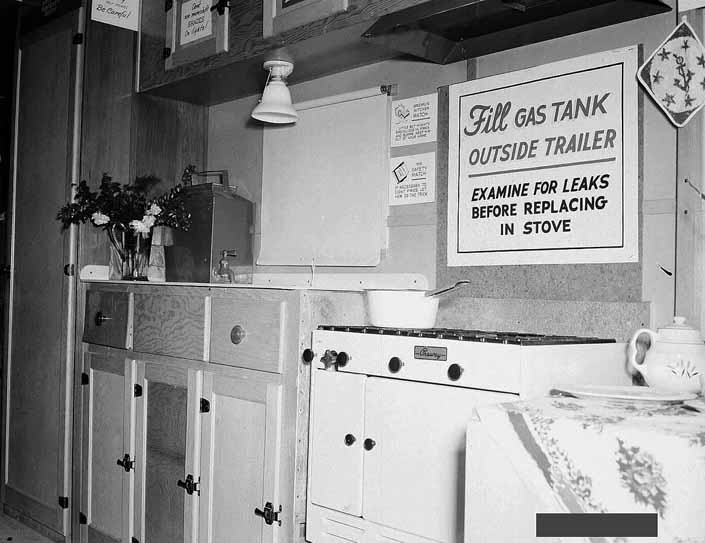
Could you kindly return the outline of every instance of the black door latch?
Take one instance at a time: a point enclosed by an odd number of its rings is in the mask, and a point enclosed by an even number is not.
[[[273,504],[270,502],[266,502],[263,511],[258,508],[254,509],[254,515],[262,517],[267,525],[271,525],[276,521],[280,527],[281,525],[281,521],[279,518],[279,514],[283,511],[280,504],[279,509],[275,513]]]
[[[198,488],[200,483],[200,477],[199,481],[195,481],[191,473],[186,476],[185,481],[179,480],[177,482],[177,486],[184,488],[187,494],[192,495],[195,491],[197,495],[200,495],[200,489]]]
[[[130,456],[129,454],[125,454],[123,458],[117,460],[117,465],[122,467],[123,468],[125,472],[129,472],[134,466],[134,461],[131,461]]]

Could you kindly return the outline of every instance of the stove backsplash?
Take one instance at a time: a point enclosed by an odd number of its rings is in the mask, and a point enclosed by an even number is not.
[[[589,336],[615,339],[619,341],[628,341],[637,328],[653,325],[650,321],[650,304],[646,302],[598,302],[520,299],[474,298],[448,295],[441,298],[436,325],[441,328],[475,329],[533,333],[539,334]]]

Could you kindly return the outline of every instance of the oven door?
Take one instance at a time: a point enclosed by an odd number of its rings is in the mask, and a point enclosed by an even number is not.
[[[419,535],[439,542],[458,543],[463,542],[466,427],[474,407],[483,403],[494,403],[514,400],[515,395],[392,379],[368,377],[365,388],[364,436],[374,441],[374,447],[368,450],[364,447],[363,517],[384,526]]]

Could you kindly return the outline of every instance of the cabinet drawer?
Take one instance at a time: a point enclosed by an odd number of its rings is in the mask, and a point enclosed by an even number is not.
[[[94,290],[89,290],[86,294],[86,302],[83,339],[84,342],[120,348],[126,348],[128,328],[129,300],[129,293]]]
[[[282,359],[283,337],[285,323],[286,301],[280,300],[249,298],[242,296],[234,299],[212,298],[210,353],[210,361],[214,363],[280,373],[282,369]]]
[[[134,318],[133,349],[138,352],[159,354],[199,360],[204,358],[205,296],[197,294],[153,294],[136,292],[134,296]]]

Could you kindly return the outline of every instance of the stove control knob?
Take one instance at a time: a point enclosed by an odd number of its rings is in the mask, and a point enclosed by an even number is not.
[[[367,438],[366,440],[365,438],[363,445],[365,450],[370,451],[375,447],[376,443],[373,439]]]
[[[337,355],[335,359],[336,365],[337,366],[339,367],[343,367],[347,365],[347,364],[350,359],[350,357],[346,352],[342,351],[337,354]]]
[[[398,357],[395,356],[389,359],[388,368],[391,373],[398,373],[401,369],[404,364],[403,364],[402,360]]]
[[[464,370],[459,364],[455,363],[449,366],[447,373],[449,379],[453,381],[459,380]]]
[[[354,435],[350,434],[346,434],[344,441],[346,446],[352,446],[356,441],[356,439]]]
[[[309,348],[308,348],[303,351],[302,355],[302,359],[305,363],[310,364],[313,360],[315,356],[315,353]]]

